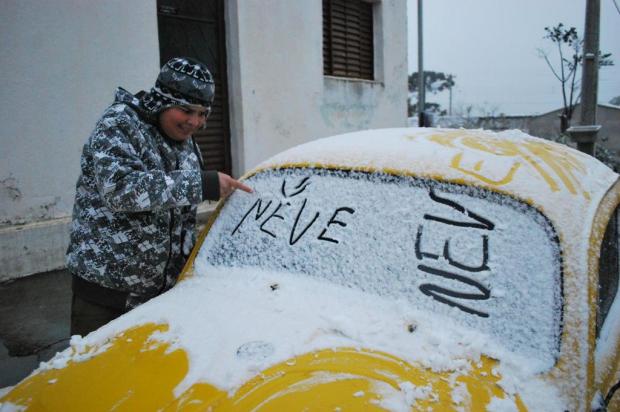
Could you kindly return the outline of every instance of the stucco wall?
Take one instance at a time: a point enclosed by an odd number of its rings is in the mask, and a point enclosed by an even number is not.
[[[0,6],[0,61],[4,74],[0,78],[0,125],[0,261],[4,269],[0,275],[0,281],[63,267],[69,223],[82,146],[102,112],[112,101],[116,87],[121,86],[132,92],[151,87],[159,68],[156,2],[152,0],[47,0],[2,0]],[[231,122],[233,173],[238,176],[268,157],[291,146],[327,135],[366,128],[401,126],[406,125],[406,0],[375,0],[376,82],[330,78],[323,75],[322,50],[322,0],[295,1],[281,0],[225,0]]]
[[[406,2],[402,0],[383,0],[374,3],[375,25],[375,81],[348,80],[324,76],[322,56],[322,4],[320,0],[304,1],[266,0],[264,1],[228,2],[228,42],[238,47],[229,47],[229,76],[233,85],[231,89],[232,106],[231,115],[233,158],[233,166],[236,172],[246,171],[270,156],[291,146],[333,134],[361,129],[406,126],[407,70],[406,43],[407,39]]]
[[[120,85],[133,92],[150,86],[158,71],[159,55],[155,2],[148,0],[131,1],[53,0],[43,2],[31,0],[7,0],[0,3],[0,58],[5,75],[0,77],[2,96],[0,115],[2,149],[0,153],[0,226],[70,216],[81,148],[99,115],[112,100],[115,88]],[[376,81],[347,80],[324,76],[322,60],[322,2],[318,0],[298,2],[269,0],[265,1],[227,1],[227,11],[233,164],[234,172],[238,175],[270,156],[291,146],[331,134],[362,129],[406,125],[406,0],[383,0],[375,2],[375,63]]]
[[[134,92],[150,86],[158,72],[159,56],[155,2],[150,0],[109,0],[105,1],[87,0],[3,0],[0,4],[0,65],[4,73],[0,78],[1,99],[0,104],[0,225],[21,223],[70,215],[74,196],[74,187],[79,171],[79,158],[82,146],[100,114],[112,100],[115,88],[120,85]]]

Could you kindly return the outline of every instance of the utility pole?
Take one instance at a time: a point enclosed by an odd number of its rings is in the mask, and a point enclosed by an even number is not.
[[[581,118],[579,126],[570,127],[567,131],[571,137],[577,144],[579,150],[592,155],[594,154],[597,134],[601,127],[600,125],[596,125],[596,116],[598,87],[599,51],[600,0],[586,0],[586,11],[584,45],[584,52],[582,64],[581,101],[580,110]]]
[[[423,0],[418,0],[418,71],[418,100],[417,104],[418,112],[418,124],[421,128],[425,126],[424,108],[425,106],[425,83],[423,63],[423,21],[422,14]]]

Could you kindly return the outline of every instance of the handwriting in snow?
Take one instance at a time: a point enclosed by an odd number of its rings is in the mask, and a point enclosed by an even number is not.
[[[439,302],[459,309],[464,312],[485,318],[489,317],[489,313],[469,306],[465,301],[482,301],[490,299],[490,289],[475,278],[476,274],[489,271],[489,234],[495,229],[495,224],[485,217],[466,208],[455,201],[439,196],[430,188],[429,193],[430,198],[438,207],[433,209],[433,213],[423,214],[423,221],[452,227],[451,235],[458,234],[459,230],[473,230],[479,233],[480,244],[477,248],[480,252],[479,263],[474,265],[459,261],[455,256],[453,244],[450,237],[443,239],[443,248],[436,250],[426,250],[424,238],[436,236],[425,224],[418,224],[414,247],[418,270],[434,277],[450,280],[458,284],[459,288],[448,288],[436,282],[424,282],[418,287],[421,292]],[[340,243],[338,232],[339,228],[346,228],[356,210],[349,206],[341,206],[327,212],[310,207],[306,190],[312,182],[309,177],[304,177],[295,185],[288,185],[287,180],[283,178],[280,189],[282,200],[259,198],[252,204],[232,231],[231,235],[235,235],[246,222],[254,221],[262,233],[273,238],[278,238],[283,233],[287,234],[289,246],[293,246],[312,232],[317,240],[336,244]],[[458,219],[443,217],[440,212],[446,207],[456,212],[462,217]],[[293,208],[292,213],[283,213],[288,208]],[[437,267],[440,259],[444,262],[441,267]],[[291,198],[297,198],[298,202],[292,203]],[[329,219],[322,218],[329,215]],[[446,269],[445,261],[449,267]]]
[[[305,177],[291,189],[287,189],[286,179],[282,180],[281,190],[284,200],[280,201],[270,200],[265,203],[265,199],[259,198],[248,210],[230,234],[235,235],[254,210],[254,220],[259,223],[259,230],[273,238],[277,238],[275,226],[282,223],[287,228],[290,246],[294,245],[308,233],[309,229],[315,225],[321,215],[321,211],[313,211],[306,210],[308,202],[307,196],[299,205],[293,205],[289,199],[302,194],[307,189],[311,182],[309,177]],[[354,208],[343,206],[335,209],[326,223],[322,224],[322,229],[316,238],[321,241],[339,244],[340,240],[337,237],[337,227],[347,227],[346,217],[355,213]],[[282,210],[292,207],[298,209],[292,213],[295,217],[293,222],[287,222]]]

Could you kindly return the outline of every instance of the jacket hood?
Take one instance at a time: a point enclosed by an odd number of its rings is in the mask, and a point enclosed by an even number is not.
[[[149,123],[155,125],[157,124],[157,117],[156,113],[150,112],[146,109],[142,103],[144,96],[148,94],[147,92],[141,91],[134,95],[123,88],[122,87],[118,87],[115,93],[114,104],[125,104],[133,109],[143,119]]]

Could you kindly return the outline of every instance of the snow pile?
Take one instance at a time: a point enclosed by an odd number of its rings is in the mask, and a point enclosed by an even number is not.
[[[519,393],[536,410],[562,410],[558,398],[553,396],[553,390],[537,379],[532,380],[533,374],[542,367],[540,363],[511,353],[484,334],[460,326],[444,316],[413,309],[407,301],[389,299],[307,277],[297,275],[248,269],[215,268],[198,263],[198,271],[206,274],[188,279],[162,296],[156,298],[82,339],[87,346],[102,344],[109,337],[133,326],[147,322],[167,322],[170,330],[157,338],[172,343],[188,352],[190,363],[188,374],[174,392],[177,396],[198,381],[206,381],[231,393],[248,380],[270,366],[312,351],[336,347],[370,348],[386,352],[436,371],[467,372],[471,367],[469,360],[477,361],[482,353],[502,360],[499,372],[505,377],[500,383],[507,393]],[[403,409],[395,405],[408,405],[426,393],[424,388],[415,388],[403,381],[401,398],[383,399],[397,410]],[[528,393],[542,388],[547,391],[546,397],[529,399]],[[56,361],[71,356],[68,350],[57,356]],[[410,332],[406,325],[416,324],[415,332]]]
[[[111,344],[109,343],[91,346],[87,340],[78,335],[71,336],[70,347],[67,351],[63,352],[63,356],[56,356],[46,362],[41,362],[39,368],[41,370],[61,369],[67,366],[69,361],[79,362],[87,360],[110,349]]]

